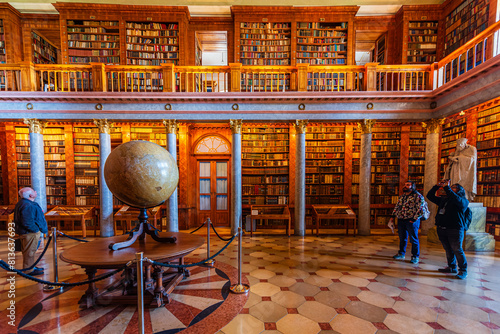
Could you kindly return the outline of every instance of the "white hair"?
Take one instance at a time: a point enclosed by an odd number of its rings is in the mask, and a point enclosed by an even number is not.
[[[20,197],[25,199],[29,199],[29,198],[33,193],[34,195],[34,190],[32,188],[28,187],[25,187],[19,190],[19,195]]]

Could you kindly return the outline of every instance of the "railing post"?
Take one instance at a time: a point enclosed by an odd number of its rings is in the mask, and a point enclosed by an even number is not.
[[[161,63],[163,78],[163,92],[175,92],[176,90],[175,74],[174,69],[175,71],[175,65],[171,63],[163,63],[162,65]]]
[[[298,75],[297,73],[298,80],[297,78],[298,82],[297,91],[307,91],[308,76],[309,68],[309,64],[304,64],[300,63],[302,64],[297,64],[297,69]]]
[[[241,76],[242,64],[240,63],[231,63],[229,64],[230,70],[230,92],[240,92],[241,90]]]
[[[103,63],[93,63],[91,62],[90,64],[92,68],[92,79],[93,91],[100,92],[106,92],[107,90],[107,84],[105,68],[105,64]]]
[[[35,70],[34,65],[31,61],[25,61],[20,63],[21,71],[21,90],[24,91],[36,91],[36,74]]]
[[[427,88],[433,90],[437,88],[438,80],[438,62],[435,62],[430,65],[429,82]]]
[[[377,90],[376,81],[376,69],[379,63],[366,63],[365,66],[365,79],[366,77],[365,84],[365,90],[368,91],[375,91]]]

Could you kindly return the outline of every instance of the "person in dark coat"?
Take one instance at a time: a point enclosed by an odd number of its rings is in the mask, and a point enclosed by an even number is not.
[[[42,210],[38,203],[34,202],[37,195],[36,191],[28,187],[26,187],[19,190],[19,194],[21,198],[15,206],[14,211],[14,220],[16,229],[16,233],[20,235],[21,245],[21,249],[23,256],[23,268],[29,268],[35,263],[35,255],[38,248],[40,238],[42,233],[48,233],[48,227]],[[43,268],[34,267],[32,271],[26,273],[33,276],[43,274]]]
[[[443,180],[428,191],[427,198],[438,206],[437,213],[435,219],[438,237],[442,244],[446,254],[448,266],[445,268],[437,269],[441,272],[446,273],[457,273],[456,277],[464,280],[467,276],[467,261],[462,247],[462,243],[464,239],[466,219],[465,212],[469,204],[463,187],[459,184],[453,184],[450,188],[450,180]],[[446,194],[442,196],[436,195],[436,193],[441,186]]]

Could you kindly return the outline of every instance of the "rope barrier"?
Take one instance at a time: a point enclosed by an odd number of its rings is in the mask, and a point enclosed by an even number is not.
[[[70,236],[60,231],[57,231],[58,233],[64,237],[68,237],[67,238],[75,240],[81,242],[89,242],[88,240],[80,239]]]
[[[191,233],[191,234],[197,231],[203,227],[206,223],[206,221],[201,224],[203,225],[201,225],[197,228],[189,233]]]
[[[167,264],[165,263],[159,262],[146,258],[144,259],[152,264],[153,264],[165,267],[174,268],[184,268],[202,265],[211,260],[217,256],[225,250],[232,242],[236,237],[238,233],[234,235],[233,235],[227,244],[220,250],[212,256],[197,263],[182,265]]]
[[[131,261],[121,268],[114,270],[111,272],[103,274],[90,280],[79,282],[72,283],[60,282],[53,282],[42,280],[24,273],[20,270],[14,269],[9,266],[4,260],[0,260],[0,267],[8,271],[16,273],[23,277],[41,284],[49,285],[53,286],[70,287],[79,286],[88,284],[103,280],[116,274],[122,271],[127,267],[131,265],[133,261]]]
[[[222,238],[218,233],[212,223],[211,226],[213,230],[220,240],[224,241],[228,241],[232,238]]]
[[[19,270],[23,272],[26,271],[33,269],[40,261],[45,254],[51,241],[52,241],[52,236],[49,236],[46,244],[45,247],[40,256],[35,262],[33,265],[27,268],[21,269]]]

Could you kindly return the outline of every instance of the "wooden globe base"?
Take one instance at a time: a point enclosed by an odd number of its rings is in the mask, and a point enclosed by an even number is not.
[[[147,221],[148,217],[146,208],[140,208],[140,212],[138,217],[139,221],[139,227],[137,231],[133,231],[129,237],[125,241],[117,243],[112,243],[108,245],[109,249],[113,250],[117,250],[123,248],[130,247],[139,237],[139,240],[144,240],[147,233],[154,240],[158,242],[169,243],[176,243],[177,240],[176,237],[160,237],[156,229],[151,226]]]

